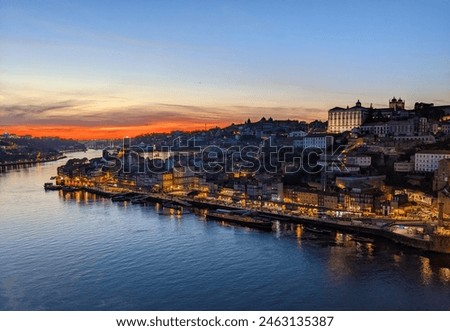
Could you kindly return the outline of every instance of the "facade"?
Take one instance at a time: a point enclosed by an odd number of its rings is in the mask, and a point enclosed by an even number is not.
[[[246,193],[248,198],[250,199],[257,200],[255,199],[261,200],[262,198],[262,187],[256,182],[251,182],[246,185]]]
[[[443,216],[442,214],[443,219],[444,219],[448,220],[450,216],[450,195],[448,192],[442,191],[438,193],[438,204],[441,205],[442,203],[442,210]]]
[[[413,172],[415,168],[415,166],[414,162],[409,162],[405,161],[403,162],[394,162],[394,170],[395,172],[399,172],[406,173]]]
[[[387,123],[388,127],[388,133],[394,135],[394,136],[401,135],[413,135],[415,131],[415,124],[413,119],[408,119],[410,120],[392,120]]]
[[[450,122],[445,122],[441,123],[441,132],[446,134],[450,134]]]
[[[196,179],[192,170],[187,168],[181,167],[175,167],[173,170],[173,189],[178,190],[183,190],[190,189],[196,186]]]
[[[345,159],[345,164],[348,165],[353,165],[363,167],[367,167],[371,166],[371,156],[363,155],[355,155],[353,156],[347,156]]]
[[[309,191],[294,191],[293,194],[293,201],[300,204],[314,206],[318,206],[319,200],[318,194],[317,192]]]
[[[438,169],[436,170],[433,182],[433,190],[435,191],[439,191],[443,189],[449,184],[450,174],[450,159],[444,159],[438,162]]]
[[[393,138],[395,142],[402,143],[415,143],[432,144],[436,142],[436,139],[431,135],[417,135],[412,136],[397,136]]]
[[[308,134],[304,131],[293,131],[288,134],[288,137],[292,137],[294,138],[303,137],[307,135]]]
[[[372,212],[374,207],[374,196],[372,192],[350,191],[352,192],[341,192],[339,195],[339,200],[342,205],[346,210],[353,211],[361,211]]]
[[[422,151],[415,154],[415,172],[432,172],[438,169],[439,161],[450,158],[450,150],[432,150],[428,151]]]
[[[159,185],[160,190],[165,191],[171,191],[173,186],[173,173],[169,172],[165,172],[167,173],[160,173],[156,175],[156,184]]]
[[[293,139],[292,144],[294,148],[302,149],[305,148],[317,148],[325,150],[333,146],[334,140],[333,136],[331,136],[324,134],[309,134],[303,137],[297,137]]]
[[[389,130],[388,123],[384,122],[375,122],[373,123],[368,123],[361,126],[361,132],[365,132],[379,136],[384,136],[388,134]]]
[[[394,96],[393,99],[389,100],[389,108],[393,109],[394,111],[397,110],[404,110],[405,108],[405,102],[400,98],[397,100]]]
[[[274,201],[283,201],[284,197],[283,182],[267,182],[262,185],[262,194],[264,199]]]
[[[328,194],[320,194],[319,197],[319,206],[322,207],[329,209],[337,209],[339,205],[339,201],[338,196],[339,195],[330,193]]]
[[[328,115],[328,132],[333,133],[339,133],[352,130],[360,127],[362,131],[381,136],[389,134],[396,135],[410,135],[414,134],[417,125],[412,119],[402,120],[391,120],[395,117],[409,116],[405,110],[405,102],[401,99],[394,98],[389,101],[389,108],[372,108],[372,104],[369,109],[361,106],[359,99],[354,106],[350,108],[346,108],[336,107],[329,110]],[[427,132],[428,128],[428,123],[425,118],[425,122],[419,124],[424,131],[420,132]],[[370,117],[371,119],[370,123],[364,123]],[[389,123],[385,121],[389,119]]]
[[[333,140],[334,142],[333,136],[329,136],[324,134],[312,134],[305,136],[303,139],[303,148],[312,148],[327,149],[333,145]]]
[[[339,133],[347,131],[351,131],[352,129],[360,127],[364,122],[367,117],[369,112],[369,108],[362,107],[360,102],[358,99],[354,107],[347,108],[336,107],[328,111],[328,133]]]

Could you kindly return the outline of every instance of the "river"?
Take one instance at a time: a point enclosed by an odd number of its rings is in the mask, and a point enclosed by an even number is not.
[[[351,240],[351,236],[340,233],[310,235],[295,225],[281,225],[277,231],[270,233],[207,221],[194,214],[187,214],[180,217],[159,215],[157,205],[144,206],[118,203],[83,192],[67,193],[43,190],[43,183],[56,173],[57,166],[66,163],[65,159],[20,169],[0,174],[0,309],[5,310],[446,310],[450,309],[450,256],[424,253],[379,239],[372,243],[362,243]],[[71,153],[68,157],[97,157],[101,151],[90,150],[86,153]]]

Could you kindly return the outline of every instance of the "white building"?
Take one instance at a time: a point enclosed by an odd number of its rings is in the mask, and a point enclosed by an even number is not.
[[[335,107],[335,108],[329,110],[328,115],[328,132],[333,133],[339,133],[347,131],[351,131],[352,129],[360,127],[367,117],[369,109],[361,106],[361,102],[358,100],[354,107],[348,108]]]
[[[327,149],[333,145],[334,140],[333,136],[329,136],[324,134],[312,134],[305,136],[303,139],[303,148],[316,148],[323,149],[323,150]]]
[[[439,161],[443,159],[447,159],[450,158],[450,150],[431,150],[429,151],[422,151],[415,154],[415,166],[414,170],[418,172],[432,172],[438,169]]]

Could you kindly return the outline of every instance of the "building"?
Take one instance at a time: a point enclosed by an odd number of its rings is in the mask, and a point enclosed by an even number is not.
[[[433,190],[435,191],[439,191],[443,189],[449,184],[450,176],[450,159],[444,159],[438,162],[438,167],[435,173],[433,183]]]
[[[322,193],[324,194],[320,194],[318,198],[320,208],[321,207],[323,207],[329,209],[337,209],[339,205],[339,203],[338,194],[328,193]]]
[[[431,150],[427,151],[422,151],[415,154],[415,172],[432,172],[438,169],[439,161],[450,158],[450,150]]]
[[[276,201],[283,201],[284,197],[283,182],[271,181],[262,184],[262,193],[263,199],[267,200]]]
[[[178,190],[186,190],[191,189],[195,186],[196,178],[193,171],[187,167],[174,167],[173,170],[173,189]]]
[[[293,201],[300,204],[312,206],[318,206],[319,202],[319,197],[318,193],[313,191],[307,190],[294,190],[293,195]]]
[[[170,191],[173,189],[173,173],[169,172],[164,172],[166,173],[160,173],[156,174],[156,185],[158,189],[165,192]]]
[[[396,136],[393,138],[395,143],[421,144],[432,144],[436,142],[436,139],[431,135],[415,135],[413,136]]]
[[[371,156],[363,155],[355,155],[351,156],[347,155],[345,159],[345,164],[347,165],[351,165],[363,167],[370,167],[371,165],[371,160],[372,160]]]
[[[409,202],[413,201],[421,204],[424,205],[430,206],[435,202],[433,196],[430,195],[425,193],[426,192],[411,190],[405,190],[405,194],[408,196],[408,200]]]
[[[379,188],[383,186],[387,175],[375,175],[373,176],[337,176],[335,179],[336,186],[343,189],[344,188],[350,189],[364,187],[370,187]]]
[[[415,171],[414,170],[415,166],[414,162],[404,161],[402,162],[394,162],[394,171],[397,172],[407,173]]]
[[[374,207],[374,200],[375,196],[373,192],[369,191],[367,192],[357,189],[352,189],[351,191],[345,192],[339,192],[339,202],[346,210],[351,211],[363,212],[362,211],[368,212],[372,212]]]
[[[389,133],[389,130],[388,123],[384,122],[375,122],[371,123],[367,123],[361,126],[361,132],[372,134],[383,137]]]
[[[352,129],[360,127],[363,124],[369,113],[370,109],[361,106],[361,102],[358,100],[354,106],[350,108],[346,108],[336,107],[329,110],[328,115],[328,133],[339,133],[347,131],[351,131]]]
[[[448,191],[444,190],[438,193],[438,205],[441,206],[442,206],[442,218],[448,220],[450,217],[450,194]]]
[[[404,110],[405,108],[405,102],[400,98],[397,100],[394,96],[393,99],[389,100],[389,108],[393,109],[394,111],[399,110]]]
[[[401,135],[413,135],[415,132],[415,124],[413,119],[410,119],[406,120],[392,120],[387,123],[388,127],[388,133],[394,135],[394,136]]]
[[[448,122],[442,122],[441,125],[441,132],[445,134],[450,134],[450,121],[446,121]]]
[[[333,136],[331,136],[324,134],[309,134],[303,138],[303,148],[317,148],[325,150],[331,147],[332,147],[334,140]],[[297,140],[294,140],[294,144],[295,142]]]
[[[301,137],[303,137],[307,135],[308,134],[304,131],[300,131],[302,130],[298,131],[293,131],[288,134],[288,137],[296,138]]]
[[[246,193],[248,198],[254,200],[261,200],[262,198],[262,187],[258,182],[254,181],[246,184]]]

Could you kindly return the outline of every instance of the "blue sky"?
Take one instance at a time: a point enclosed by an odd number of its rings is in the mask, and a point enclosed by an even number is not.
[[[181,122],[213,125],[270,115],[277,118],[324,119],[328,108],[353,104],[358,98],[364,103],[385,106],[391,96],[402,97],[410,107],[417,101],[450,104],[450,1],[135,1],[0,1],[0,125],[73,125],[96,126],[101,123],[112,128],[122,126],[175,124]]]

